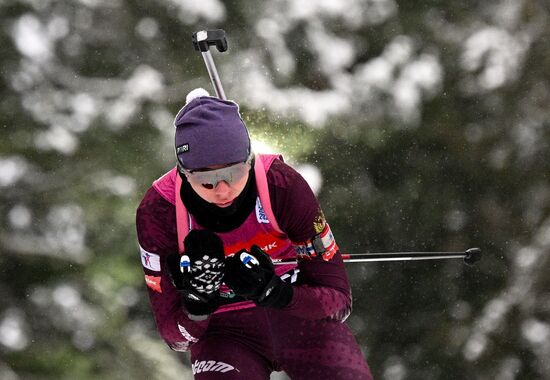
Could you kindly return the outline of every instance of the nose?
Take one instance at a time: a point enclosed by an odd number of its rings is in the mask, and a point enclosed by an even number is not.
[[[217,183],[214,189],[216,195],[221,197],[222,196],[228,195],[231,189],[230,185],[225,181],[221,181]]]

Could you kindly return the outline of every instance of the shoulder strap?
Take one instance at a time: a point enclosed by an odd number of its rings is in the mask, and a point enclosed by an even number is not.
[[[177,231],[179,252],[182,253],[184,252],[184,246],[183,242],[185,237],[189,231],[189,216],[181,198],[180,194],[182,183],[182,179],[178,173],[176,176],[176,184],[175,189],[176,215]]]
[[[180,176],[177,171],[177,166],[172,169],[161,177],[153,182],[153,186],[163,198],[175,206],[176,210],[176,219],[179,251],[181,254],[184,250],[183,241],[189,230],[189,217],[186,209],[179,195],[181,190],[182,181]]]
[[[275,230],[280,233],[283,233],[277,222],[271,206],[267,178],[267,173],[274,160],[278,158],[282,160],[282,155],[274,154],[257,154],[255,162],[255,174],[258,193],[262,207],[269,221]]]
[[[152,185],[159,194],[166,200],[172,204],[175,204],[175,198],[174,194],[175,190],[175,181],[178,176],[176,167],[172,168],[172,169],[156,180],[154,181]]]

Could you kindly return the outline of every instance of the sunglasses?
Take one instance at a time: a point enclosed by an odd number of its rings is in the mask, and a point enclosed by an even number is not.
[[[241,180],[249,171],[251,167],[252,155],[251,153],[246,161],[234,164],[217,169],[208,169],[190,170],[184,169],[179,164],[180,172],[184,174],[190,183],[196,185],[200,185],[207,189],[213,189],[219,182],[224,181],[231,185]]]

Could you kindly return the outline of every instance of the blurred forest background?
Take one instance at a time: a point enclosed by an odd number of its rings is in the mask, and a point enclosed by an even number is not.
[[[192,50],[191,35],[196,30],[222,28],[228,33],[229,52],[212,52],[228,97],[237,101],[258,149],[280,152],[312,182],[342,250],[355,253],[403,250],[462,250],[476,245],[484,250],[481,263],[470,268],[458,260],[347,265],[354,290],[354,312],[348,320],[377,379],[550,379],[550,4],[547,0],[451,1],[344,0],[275,0],[270,2],[202,0],[0,0],[0,219],[0,379],[189,379],[190,375],[188,356],[170,351],[157,334],[146,294],[134,225],[136,207],[150,183],[174,165],[172,119],[191,89],[202,86],[213,93],[201,55]]]

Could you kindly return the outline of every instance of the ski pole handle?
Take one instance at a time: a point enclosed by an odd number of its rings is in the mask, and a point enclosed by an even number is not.
[[[225,35],[225,31],[221,29],[216,29],[214,30],[204,30],[193,33],[192,40],[195,50],[200,51],[204,60],[207,70],[215,91],[218,98],[225,100],[227,99],[213,59],[210,50],[210,46],[215,46],[219,52],[225,52],[228,48],[227,41]]]

